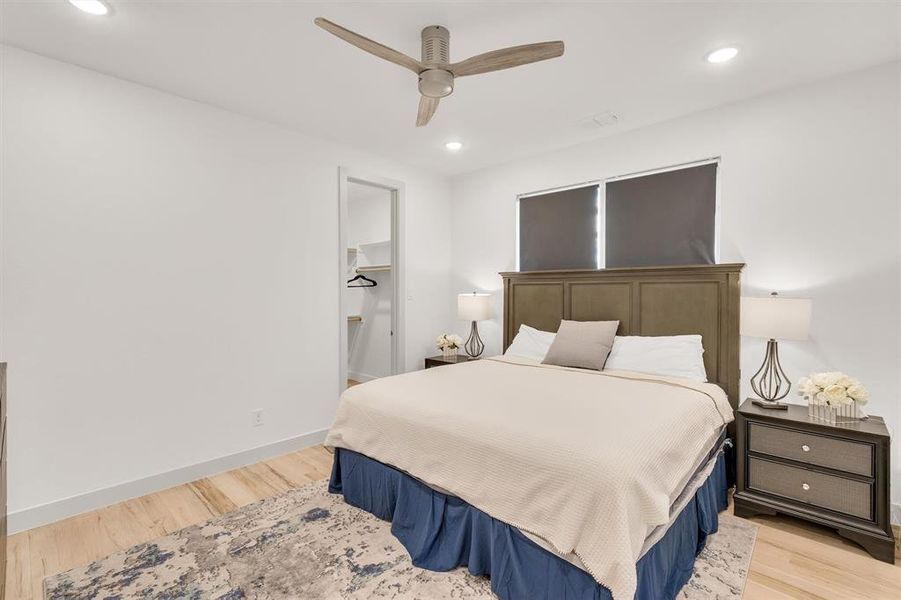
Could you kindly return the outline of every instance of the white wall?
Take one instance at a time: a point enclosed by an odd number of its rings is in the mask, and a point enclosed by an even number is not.
[[[814,370],[839,369],[859,378],[872,390],[871,412],[884,416],[895,432],[901,429],[899,401],[899,307],[899,128],[898,63],[773,94],[571,148],[454,178],[453,185],[454,272],[457,289],[501,289],[498,272],[515,268],[515,196],[519,193],[551,188],[721,155],[721,262],[747,262],[743,278],[743,293],[764,295],[773,289],[814,300],[811,341],[779,344],[784,367],[793,380]],[[742,339],[743,393],[748,393],[747,379],[763,361],[764,341]],[[496,295],[498,319],[480,326],[490,354],[500,351],[501,294]],[[893,500],[901,503],[901,443],[895,442],[893,453]]]
[[[339,164],[406,183],[407,367],[419,369],[443,323],[453,323],[455,289],[450,286],[449,186],[445,179],[204,105],[10,48],[2,48],[2,299],[0,354],[9,364],[9,503],[13,529],[25,523],[29,508],[328,428],[337,402],[338,374],[338,170]],[[263,408],[266,425],[252,429],[249,412]]]
[[[349,247],[356,247],[362,244],[370,244],[389,241],[391,237],[391,192],[386,189],[358,183],[351,181],[347,185],[347,202],[348,206],[347,239]],[[390,263],[390,256],[384,261]]]

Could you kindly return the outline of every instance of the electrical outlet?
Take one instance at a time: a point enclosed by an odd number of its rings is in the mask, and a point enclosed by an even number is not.
[[[251,425],[254,427],[258,427],[264,425],[264,414],[262,409],[259,409],[251,411]]]

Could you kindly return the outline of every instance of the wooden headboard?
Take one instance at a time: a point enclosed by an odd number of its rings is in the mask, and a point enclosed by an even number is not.
[[[701,334],[705,351],[704,360],[708,381],[718,383],[726,392],[733,407],[737,409],[739,392],[739,341],[740,273],[745,264],[719,264],[713,265],[628,268],[593,270],[523,272],[501,272],[504,283],[504,350],[508,347],[522,323],[552,333],[557,330],[562,319],[583,321],[604,320],[620,320],[618,335],[662,335]]]

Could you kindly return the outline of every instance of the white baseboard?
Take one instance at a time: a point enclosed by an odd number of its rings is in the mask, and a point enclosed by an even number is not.
[[[13,512],[8,514],[8,529],[11,534],[37,527],[99,508],[189,482],[318,444],[324,441],[328,430],[323,429],[199,463],[77,495]]]
[[[890,520],[893,525],[897,525],[901,526],[901,504],[895,503],[891,503],[891,509]]]

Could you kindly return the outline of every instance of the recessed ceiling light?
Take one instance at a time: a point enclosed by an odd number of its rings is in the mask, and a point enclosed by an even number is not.
[[[100,16],[107,15],[110,11],[109,6],[100,0],[68,0],[72,5],[85,12],[93,15]]]
[[[445,144],[445,146],[448,151],[455,152],[459,151],[463,146],[462,142],[456,141],[450,141]]]
[[[734,47],[724,47],[711,52],[706,56],[706,60],[711,63],[724,63],[736,57],[739,52],[739,49]]]

